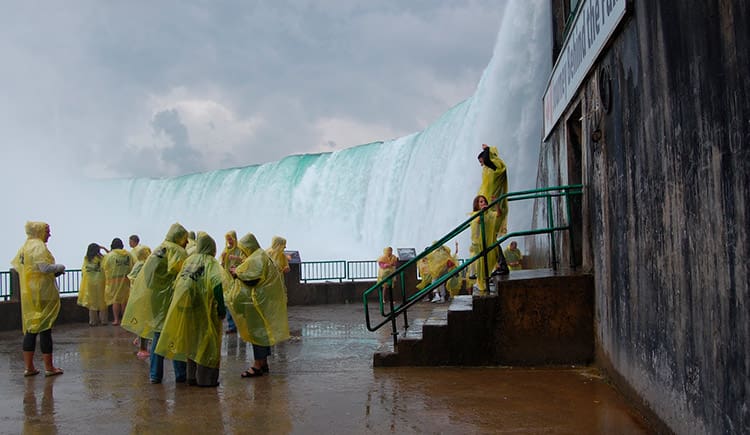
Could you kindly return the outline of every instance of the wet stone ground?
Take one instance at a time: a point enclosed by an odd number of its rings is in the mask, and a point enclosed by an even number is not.
[[[548,433],[571,434],[645,433],[649,431],[621,398],[592,368],[519,369],[515,368],[372,368],[372,353],[391,340],[388,329],[373,334],[365,329],[361,305],[331,305],[308,307],[290,307],[290,325],[295,338],[275,348],[269,362],[271,374],[259,378],[243,379],[239,376],[252,359],[252,349],[235,335],[225,336],[219,388],[200,388],[175,383],[170,362],[165,363],[165,383],[157,385],[148,384],[148,360],[136,359],[132,335],[114,326],[60,325],[53,330],[56,364],[66,371],[62,376],[45,378],[43,373],[34,377],[23,378],[20,331],[0,333],[0,425],[0,433],[59,434],[99,433],[103,434],[152,433],[306,434],[425,433]],[[37,367],[42,369],[41,355],[37,353]]]

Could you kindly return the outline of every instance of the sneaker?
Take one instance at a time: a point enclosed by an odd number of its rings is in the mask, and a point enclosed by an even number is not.
[[[151,378],[150,381],[151,384],[160,384],[162,380],[156,379]]]
[[[430,302],[435,303],[437,303],[441,301],[441,299],[440,295],[436,294],[435,294],[430,301]]]

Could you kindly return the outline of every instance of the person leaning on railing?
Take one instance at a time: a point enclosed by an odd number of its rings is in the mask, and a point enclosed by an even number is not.
[[[39,373],[34,364],[34,354],[36,346],[36,336],[40,335],[40,343],[46,376],[62,375],[63,370],[54,366],[52,357],[53,345],[51,330],[57,318],[60,308],[60,301],[59,292],[55,278],[65,272],[65,265],[55,264],[55,258],[48,249],[46,244],[51,234],[49,224],[42,222],[26,222],[25,229],[28,238],[12,261],[13,267],[18,271],[20,284],[22,319],[24,336],[23,343],[23,358],[25,367],[24,376],[32,376]]]

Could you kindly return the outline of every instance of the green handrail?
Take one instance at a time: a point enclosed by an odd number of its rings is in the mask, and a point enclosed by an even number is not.
[[[570,211],[569,196],[582,194],[583,184],[576,184],[543,188],[507,193],[491,202],[488,207],[474,214],[414,258],[399,267],[392,273],[366,290],[362,295],[367,328],[371,331],[376,331],[387,323],[391,323],[393,332],[394,347],[396,346],[398,333],[395,319],[402,314],[404,318],[404,329],[408,328],[408,309],[422,299],[434,289],[464,270],[480,258],[485,262],[485,270],[490,271],[487,262],[487,254],[510,238],[530,235],[549,234],[551,239],[552,267],[556,268],[557,263],[554,233],[558,231],[568,231],[570,227]],[[411,295],[407,295],[407,291],[403,277],[406,270],[431,253],[470,227],[472,222],[477,218],[483,224],[485,213],[500,202],[506,199],[510,202],[523,200],[542,199],[546,200],[548,215],[548,226],[543,228],[512,232],[505,235],[487,246],[484,235],[484,225],[479,226],[482,233],[482,250],[474,256],[460,263],[424,288]],[[552,198],[563,197],[567,203],[566,208],[567,225],[556,226],[554,222],[554,215],[552,211]],[[396,304],[393,295],[393,287],[388,287],[389,297],[389,310],[386,311],[383,295],[383,284],[397,276],[401,278],[397,280],[400,292],[401,302]],[[371,320],[368,297],[377,291],[379,312],[383,318],[380,322],[374,325]],[[573,242],[571,233],[570,242],[572,252]],[[489,275],[486,282],[489,289]]]

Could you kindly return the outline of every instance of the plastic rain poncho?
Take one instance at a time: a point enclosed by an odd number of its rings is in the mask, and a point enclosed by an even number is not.
[[[239,334],[245,341],[262,346],[272,346],[289,338],[289,329],[287,313],[287,302],[286,289],[280,272],[266,252],[261,248],[254,235],[250,233],[243,237],[239,242],[240,247],[250,255],[235,270],[236,277],[232,288],[224,295],[229,310],[236,323]]]
[[[97,255],[91,259],[84,257],[82,268],[82,276],[77,301],[78,305],[84,306],[90,310],[99,311],[107,310],[107,304],[105,298],[105,278],[101,263],[102,263],[102,255]]]
[[[131,255],[135,262],[131,271],[128,275],[128,279],[130,280],[131,284],[131,289],[135,280],[142,268],[146,260],[151,254],[151,249],[147,246],[142,245],[138,245],[131,251]]]
[[[225,243],[225,247],[220,256],[220,263],[226,272],[230,272],[231,268],[238,266],[249,255],[243,251],[238,244],[237,235],[235,231],[231,230],[225,234]],[[231,247],[229,242],[226,240],[228,238],[232,239]]]
[[[195,253],[187,258],[176,280],[174,293],[155,352],[169,359],[181,361],[192,360],[200,365],[213,368],[219,368],[223,332],[221,319],[219,315],[219,304],[223,313],[223,302],[216,299],[215,290],[220,296],[224,285],[231,285],[232,281],[215,258],[216,244],[208,234],[199,231],[195,245]]]
[[[478,194],[484,196],[490,203],[508,192],[507,168],[503,160],[499,158],[497,147],[489,147],[489,156],[496,169],[494,170],[486,165],[482,167],[482,179]],[[508,201],[505,199],[499,203],[499,209],[498,218],[495,222],[492,230],[498,237],[507,234]]]
[[[130,293],[130,281],[127,276],[131,271],[133,267],[133,259],[127,251],[123,249],[114,249],[105,255],[102,261],[102,266],[105,276],[105,297],[107,305],[127,303]]]
[[[20,282],[22,321],[23,332],[37,333],[51,329],[57,318],[60,308],[60,299],[54,272],[43,273],[38,267],[45,264],[50,265],[55,264],[55,260],[44,241],[48,225],[42,222],[27,222],[25,227],[27,239],[12,261],[12,265],[18,271]]]
[[[377,280],[381,281],[396,270],[398,262],[398,258],[392,253],[392,248],[384,248],[383,253],[377,260],[378,265],[378,269]]]
[[[450,250],[451,249],[444,245],[430,253],[427,257],[427,263],[428,273],[432,280],[438,279],[448,272],[455,268],[458,263],[457,259],[452,255]],[[453,297],[460,291],[460,282],[457,276],[453,276],[445,282],[446,288]]]
[[[279,270],[280,272],[285,273],[289,271],[289,265],[288,260],[284,252],[286,245],[287,241],[283,238],[275,235],[272,239],[271,247],[266,250],[267,253]]]
[[[487,267],[486,269],[484,261],[481,257],[474,262],[474,266],[477,278],[476,283],[481,292],[487,291],[486,284],[486,279],[488,276],[487,268],[493,270],[498,260],[497,249],[492,249],[487,254]],[[494,208],[487,210],[484,214],[484,228],[485,246],[488,246],[497,240],[492,229],[496,228],[498,216]],[[479,216],[471,222],[471,239],[470,254],[472,257],[478,254],[482,251],[482,235]]]
[[[164,322],[173,294],[175,280],[187,256],[186,252],[182,245],[186,244],[187,236],[187,231],[180,223],[176,223],[171,226],[163,243],[157,247],[147,259],[140,272],[134,282],[129,302],[126,308],[121,325],[125,329],[142,337],[152,339],[154,332],[161,332]]]

